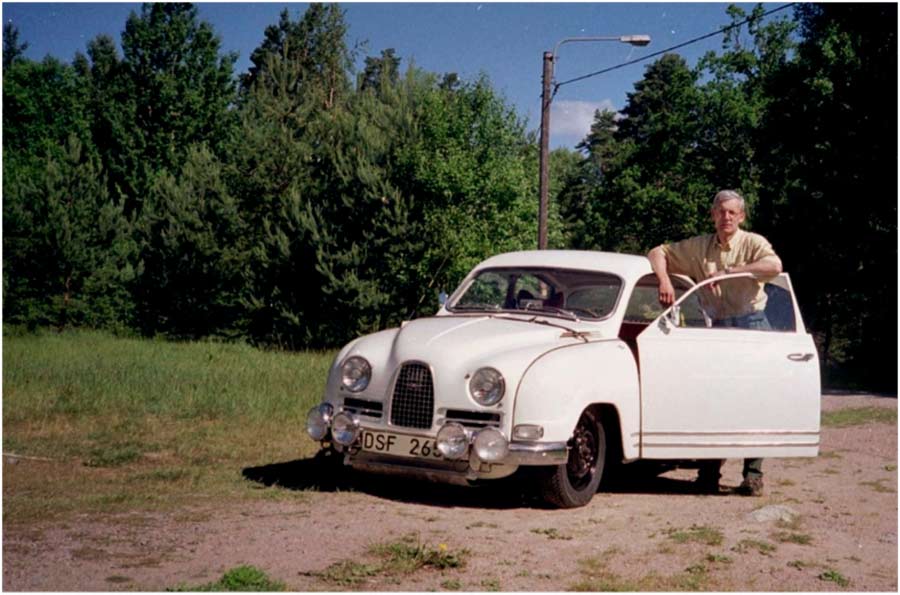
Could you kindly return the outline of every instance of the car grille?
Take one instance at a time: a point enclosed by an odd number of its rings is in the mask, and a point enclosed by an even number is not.
[[[394,390],[390,420],[393,425],[414,428],[431,428],[434,406],[434,394],[432,377],[429,368],[423,364],[409,363],[402,366],[398,375]]]
[[[383,404],[379,402],[348,397],[343,401],[343,409],[352,413],[363,416],[379,419],[382,417]]]
[[[446,415],[446,421],[459,423],[464,426],[475,428],[482,428],[490,426],[495,427],[499,427],[500,423],[500,415],[494,413],[460,410],[447,410]]]

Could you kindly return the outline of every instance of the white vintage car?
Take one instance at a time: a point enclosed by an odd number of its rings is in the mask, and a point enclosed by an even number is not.
[[[477,265],[435,315],[353,340],[339,352],[329,374],[323,402],[309,412],[306,429],[312,438],[341,453],[346,464],[365,471],[406,474],[455,483],[505,477],[520,469],[533,468],[545,499],[560,507],[586,505],[598,489],[605,467],[642,460],[671,461],[756,457],[812,457],[819,453],[820,379],[816,347],[804,326],[788,275],[783,274],[767,282],[769,331],[712,327],[717,299],[728,283],[747,283],[750,274],[729,275],[695,285],[690,279],[675,276],[676,304],[663,311],[658,302],[658,283],[646,257],[587,251],[528,251],[497,255]]]

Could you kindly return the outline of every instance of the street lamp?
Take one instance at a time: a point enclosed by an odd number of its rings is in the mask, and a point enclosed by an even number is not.
[[[549,183],[549,147],[550,105],[552,101],[551,88],[553,77],[554,62],[560,46],[565,43],[576,42],[598,42],[607,41],[624,43],[636,46],[647,46],[651,40],[649,35],[623,35],[618,36],[576,37],[562,39],[557,43],[552,52],[544,52],[543,56],[542,99],[540,147],[540,168],[539,191],[540,196],[538,230],[538,249],[547,249],[547,222]]]

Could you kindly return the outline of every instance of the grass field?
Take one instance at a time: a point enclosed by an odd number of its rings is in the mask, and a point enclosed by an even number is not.
[[[305,414],[320,398],[334,352],[266,352],[244,345],[211,342],[181,343],[121,338],[98,332],[20,334],[3,329],[3,388],[4,520],[8,522],[81,512],[184,504],[185,495],[200,499],[224,494],[253,496],[257,486],[241,478],[242,468],[312,456],[317,447],[305,434]]]

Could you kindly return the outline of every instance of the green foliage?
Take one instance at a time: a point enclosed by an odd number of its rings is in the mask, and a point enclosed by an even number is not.
[[[282,582],[273,580],[263,571],[253,566],[243,564],[228,571],[218,581],[198,586],[180,586],[168,591],[223,592],[267,592],[284,591],[286,587]]]
[[[569,168],[559,201],[569,243],[574,247],[644,253],[653,246],[711,230],[708,213],[712,195],[722,187],[740,190],[749,204],[748,225],[770,239],[797,287],[804,319],[821,348],[825,385],[865,386],[887,391],[896,390],[896,240],[896,135],[884,131],[896,130],[896,5],[798,5],[793,21],[781,17],[763,21],[763,4],[748,13],[734,5],[727,10],[732,24],[751,18],[748,24],[726,32],[721,52],[707,54],[692,71],[679,56],[667,55],[647,67],[619,118],[598,112],[590,133],[578,147],[582,154],[582,166]]]
[[[20,336],[5,336],[3,342],[4,422],[8,424],[26,423],[58,415],[75,420],[98,416],[119,419],[125,426],[109,423],[109,434],[98,435],[99,446],[112,450],[129,444],[127,428],[139,426],[148,415],[188,420],[195,424],[205,420],[226,420],[229,424],[262,422],[268,419],[301,419],[318,400],[333,356],[331,352],[313,352],[298,354],[268,353],[243,345],[216,343],[178,343],[118,338],[99,332],[72,331],[63,333],[50,332]]]
[[[823,412],[821,422],[822,427],[846,427],[871,423],[882,423],[897,424],[897,409],[874,407],[859,407],[857,408],[849,408]]]
[[[10,22],[6,22],[3,27],[3,69],[7,71],[13,63],[21,58],[28,46],[28,43],[19,43],[19,30]]]
[[[414,534],[393,542],[381,543],[372,546],[371,551],[384,559],[383,569],[391,573],[406,574],[426,567],[441,570],[461,568],[465,566],[469,551],[465,549],[459,550],[453,550],[445,544],[439,544],[435,547],[422,543],[418,536]]]
[[[226,185],[223,166],[204,144],[190,147],[178,177],[162,172],[151,188],[138,223],[144,269],[136,295],[140,313],[139,322],[147,333],[162,332],[175,337],[198,337],[229,334],[240,314],[240,304],[248,259],[246,229],[237,204]]]
[[[122,36],[123,70],[134,98],[134,144],[152,168],[171,168],[180,162],[190,144],[206,142],[217,149],[228,137],[230,116],[228,109],[234,98],[233,66],[236,54],[219,55],[221,43],[209,23],[197,21],[197,8],[189,4],[169,3],[147,3],[142,6],[140,15],[132,13],[127,21]]]
[[[720,530],[713,527],[693,525],[687,529],[680,530],[672,529],[666,531],[669,538],[677,543],[690,543],[695,542],[713,546],[722,544],[723,539],[723,535]]]
[[[826,582],[833,582],[842,587],[846,587],[850,585],[850,580],[837,570],[832,569],[828,569],[818,575],[819,579]]]
[[[85,152],[80,141],[72,136],[61,157],[47,156],[43,176],[29,177],[21,170],[13,169],[5,180],[4,221],[5,266],[4,271],[5,312],[7,321],[39,325],[113,326],[130,322],[132,306],[128,287],[137,274],[135,244],[131,234],[131,223],[124,213],[122,204],[109,198],[104,178],[96,159]]]
[[[11,22],[4,26],[3,143],[4,316],[27,327],[84,325],[179,338],[223,337],[294,348],[330,346],[435,310],[439,291],[451,291],[474,264],[494,253],[534,247],[536,235],[538,149],[535,137],[484,76],[470,80],[400,67],[402,59],[391,47],[365,59],[361,73],[352,71],[357,56],[347,45],[348,28],[340,5],[312,4],[293,18],[287,9],[265,31],[248,72],[234,78],[235,55],[222,53],[220,40],[191,4],[146,4],[128,18],[121,38],[122,56],[112,38],[99,35],[68,63],[24,59],[25,44]],[[742,191],[750,206],[748,225],[771,239],[796,287],[805,319],[821,350],[826,384],[896,389],[896,184],[895,178],[896,130],[896,5],[802,4],[792,18],[763,19],[764,7],[726,9],[730,23],[750,21],[725,33],[721,51],[705,55],[693,69],[678,54],[665,55],[647,66],[620,114],[598,111],[588,136],[574,149],[551,153],[550,246],[644,253],[652,246],[710,230],[709,205],[714,192],[727,186]]]

